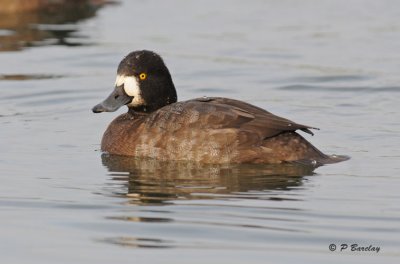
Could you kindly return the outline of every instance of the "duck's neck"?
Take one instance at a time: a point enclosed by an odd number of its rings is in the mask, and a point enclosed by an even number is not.
[[[151,109],[150,109],[146,106],[138,106],[136,107],[129,107],[128,109],[128,113],[133,114],[141,113],[146,114],[152,112]]]
[[[132,107],[129,107],[128,113],[142,113],[147,114],[155,111],[167,105],[172,104],[177,102],[177,99],[176,94],[174,95],[165,99],[166,100],[161,99],[155,100],[151,103],[149,104]]]

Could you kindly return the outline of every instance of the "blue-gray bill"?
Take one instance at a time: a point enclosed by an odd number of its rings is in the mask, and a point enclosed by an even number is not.
[[[132,101],[133,97],[130,96],[126,94],[123,88],[123,85],[119,86],[116,86],[113,92],[102,102],[93,107],[92,110],[94,113],[109,112],[113,112],[119,109],[120,107],[129,103]]]

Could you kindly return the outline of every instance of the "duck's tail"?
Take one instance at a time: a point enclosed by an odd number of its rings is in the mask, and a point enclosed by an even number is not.
[[[291,161],[291,163],[295,163],[305,165],[310,165],[315,167],[324,166],[322,165],[332,164],[348,160],[350,159],[350,157],[345,155],[338,155],[332,154],[334,155],[329,155],[323,154],[323,156],[317,157],[314,159],[302,159],[294,161]]]
[[[348,156],[340,155],[327,155],[323,153],[314,146],[300,135],[295,132],[291,132],[282,133],[272,138],[265,140],[263,146],[273,150],[272,152],[279,160],[288,162],[293,163],[297,163],[307,165],[311,165],[317,167],[327,164],[337,163],[343,161],[350,159]]]

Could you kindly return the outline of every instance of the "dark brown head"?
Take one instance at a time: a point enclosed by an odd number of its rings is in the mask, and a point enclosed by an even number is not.
[[[127,105],[130,110],[141,112],[152,112],[162,107],[177,101],[177,94],[170,74],[168,69],[159,55],[151,51],[143,50],[132,52],[125,57],[120,63],[118,67],[116,82],[114,91],[101,103],[93,107],[92,111],[96,113],[105,112],[110,112],[115,111],[123,105]]]

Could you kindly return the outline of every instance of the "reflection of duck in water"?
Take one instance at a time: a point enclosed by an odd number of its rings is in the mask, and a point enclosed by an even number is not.
[[[160,56],[150,51],[137,51],[131,53],[122,60],[118,68],[115,90],[106,100],[93,108],[93,112],[115,111],[123,105],[127,105],[129,109],[128,113],[119,116],[110,124],[103,137],[101,147],[103,151],[114,154],[140,157],[155,158],[161,160],[187,160],[205,163],[267,163],[274,164],[297,161],[317,165],[339,162],[346,159],[345,157],[331,156],[323,154],[295,131],[300,130],[312,134],[310,126],[302,125],[274,115],[260,108],[241,101],[224,98],[201,98],[177,103],[176,91],[169,72]]]
[[[119,195],[128,196],[142,203],[157,203],[169,200],[182,199],[195,199],[204,198],[211,199],[213,195],[235,195],[248,196],[250,191],[281,190],[289,190],[290,188],[300,186],[302,183],[303,176],[313,175],[313,166],[298,164],[231,164],[204,164],[192,162],[178,161],[160,161],[153,159],[141,159],[125,156],[102,154],[102,161],[111,173],[112,178],[115,182],[120,181],[124,187],[124,190],[113,190],[112,192]]]
[[[0,0],[0,28],[6,33],[0,34],[0,51],[18,50],[22,48],[38,45],[57,45],[74,46],[83,44],[76,41],[72,42],[66,39],[74,32],[78,29],[73,24],[79,21],[85,19],[95,16],[97,10],[109,1],[101,0],[4,0]],[[63,24],[68,24],[68,27],[59,27]]]

